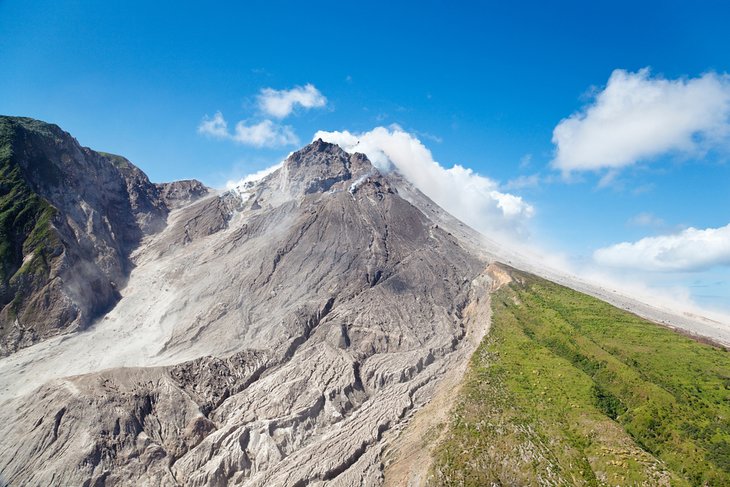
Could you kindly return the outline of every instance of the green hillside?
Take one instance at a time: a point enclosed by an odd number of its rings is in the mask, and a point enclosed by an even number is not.
[[[20,167],[13,159],[13,140],[17,135],[15,125],[21,125],[27,129],[43,133],[47,130],[44,124],[28,119],[0,117],[0,305],[21,300],[32,288],[47,280],[51,255],[58,243],[57,237],[51,226],[51,222],[56,210],[46,201],[30,188]],[[38,170],[47,172],[50,177],[58,177],[44,161],[40,160],[36,166]]]
[[[438,447],[430,481],[438,485],[730,485],[730,353],[723,349],[704,344],[630,314],[596,299],[533,276],[510,270],[514,280],[493,295],[493,328],[473,356],[445,441]]]

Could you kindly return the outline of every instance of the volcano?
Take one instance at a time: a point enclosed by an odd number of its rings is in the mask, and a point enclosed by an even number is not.
[[[492,242],[448,214],[395,171],[382,173],[362,154],[349,152],[319,139],[290,155],[274,173],[223,193],[194,181],[154,184],[126,158],[84,148],[58,127],[33,120],[4,117],[1,124],[4,233],[0,379],[3,402],[0,415],[0,480],[13,485],[148,485],[225,486],[382,485],[387,465],[398,462],[404,434],[420,411],[444,414],[476,348],[490,328],[491,293],[515,278],[506,262],[678,327],[712,327],[692,317],[678,317],[548,270]],[[410,463],[404,475],[416,481],[429,466]]]

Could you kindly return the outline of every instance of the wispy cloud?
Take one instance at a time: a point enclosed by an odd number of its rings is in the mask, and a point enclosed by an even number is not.
[[[531,175],[523,175],[513,179],[504,184],[503,188],[506,190],[516,190],[528,188],[532,188],[536,187],[540,185],[541,179],[539,174],[536,173]]]
[[[665,227],[665,221],[652,213],[648,212],[642,212],[637,214],[632,217],[627,221],[628,225],[638,227]]]
[[[221,112],[217,112],[213,117],[204,117],[197,129],[200,134],[213,138],[230,140],[242,144],[257,147],[278,147],[299,144],[299,140],[291,127],[278,124],[267,119],[252,125],[240,120],[235,126],[233,133],[229,132],[228,125]]]
[[[730,225],[718,228],[697,229],[691,227],[675,234],[644,238],[635,242],[625,242],[596,250],[593,255],[595,262],[606,266],[651,271],[673,271],[680,272],[705,270],[717,266],[730,265]]]
[[[364,153],[380,169],[386,171],[394,167],[407,179],[438,204],[464,222],[487,234],[498,234],[511,237],[525,232],[525,223],[534,215],[534,208],[520,197],[501,190],[497,182],[460,165],[447,168],[435,161],[429,149],[413,134],[405,131],[396,124],[389,127],[377,127],[368,132],[354,134],[347,131],[337,132],[317,132],[314,137],[338,144],[346,151]]]
[[[521,157],[519,164],[519,169],[526,169],[531,167],[532,165],[532,154],[528,153]]]
[[[597,93],[586,107],[563,120],[555,127],[552,140],[556,147],[555,157],[551,165],[564,172],[609,169],[609,181],[618,169],[668,153],[695,155],[727,144],[730,133],[730,76],[710,72],[697,78],[672,80],[651,76],[649,68],[633,73],[623,70],[615,70],[611,75],[605,88]]]
[[[307,109],[322,107],[326,105],[327,101],[326,97],[312,84],[306,84],[304,87],[298,86],[288,90],[278,90],[270,88],[266,88],[262,89],[258,97],[258,102],[260,110],[265,114],[272,117],[281,119],[290,115],[297,106]]]

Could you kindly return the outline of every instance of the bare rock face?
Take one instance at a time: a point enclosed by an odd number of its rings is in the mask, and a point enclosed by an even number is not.
[[[199,186],[192,183],[175,191],[164,186],[162,196],[159,188],[150,182],[145,174],[123,157],[96,152],[80,146],[72,137],[57,126],[26,118],[0,117],[0,260],[0,357],[54,335],[84,329],[115,304],[132,268],[130,253],[139,246],[143,238],[164,229],[169,211],[168,202],[186,191],[190,199],[203,191]]]
[[[162,369],[149,368],[145,369],[118,369],[97,374],[76,377],[50,383],[38,390],[37,396],[22,403],[24,415],[17,419],[16,427],[27,429],[26,441],[12,445],[3,442],[0,454],[4,457],[34,458],[45,472],[27,468],[21,475],[13,476],[4,468],[3,472],[10,484],[35,485],[135,485],[140,472],[145,472],[146,482],[156,485],[176,485],[170,475],[169,463],[196,445],[216,427],[200,413],[198,406]],[[60,405],[52,410],[47,409],[50,404]]]
[[[179,222],[173,227],[173,231],[168,234],[165,239],[160,241],[161,252],[181,245],[185,245],[196,239],[213,234],[228,227],[229,221],[241,204],[240,200],[235,194],[227,193],[213,198],[204,198],[194,203],[184,214],[185,222]]]
[[[159,195],[169,209],[175,209],[188,204],[200,198],[209,194],[210,190],[198,180],[182,180],[169,183],[156,184]]]
[[[326,192],[339,183],[347,181],[354,181],[353,176],[362,174],[373,169],[366,157],[361,154],[349,155],[336,145],[330,144],[319,139],[291,156],[282,168],[280,180],[283,187],[288,189],[294,195]]]
[[[486,259],[470,250],[423,211],[401,197],[389,175],[380,174],[362,154],[347,154],[338,147],[318,140],[290,156],[280,169],[258,182],[232,192],[210,196],[171,212],[167,227],[150,238],[133,254],[135,267],[116,307],[87,332],[30,347],[0,361],[0,391],[6,399],[0,411],[0,470],[6,481],[31,485],[149,485],[219,486],[377,485],[382,482],[383,454],[388,436],[402,428],[412,413],[430,400],[442,376],[467,360],[483,329],[475,327],[465,312],[474,301],[484,303]]]

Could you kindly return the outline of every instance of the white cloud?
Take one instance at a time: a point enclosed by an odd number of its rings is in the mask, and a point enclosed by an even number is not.
[[[215,138],[224,139],[229,137],[227,126],[227,123],[223,117],[221,112],[217,111],[213,117],[211,118],[206,115],[203,119],[198,127],[198,133]]]
[[[269,119],[265,119],[257,123],[248,124],[244,121],[239,121],[235,126],[233,133],[229,132],[228,125],[221,112],[217,111],[213,117],[205,116],[198,127],[198,133],[215,139],[227,139],[243,144],[259,147],[274,147],[299,144],[299,140],[291,126],[276,123]],[[264,114],[280,119],[290,115],[297,105],[306,109],[325,106],[327,100],[311,83],[301,87],[297,86],[289,90],[275,90],[271,88],[261,89],[258,99],[259,108]]]
[[[698,229],[690,227],[676,234],[644,238],[635,242],[625,242],[596,250],[593,256],[596,262],[605,266],[654,271],[701,271],[717,266],[730,265],[730,225],[718,228]]]
[[[307,109],[326,106],[327,98],[312,84],[307,84],[303,87],[297,86],[289,90],[277,90],[270,88],[262,89],[258,97],[259,108],[267,115],[280,119],[289,116],[293,111],[297,105]]]
[[[388,127],[378,127],[368,132],[356,134],[347,131],[337,132],[318,131],[314,137],[340,145],[345,151],[365,153],[373,164],[381,170],[386,171],[394,167],[425,194],[450,213],[476,229],[489,234],[496,232],[513,236],[524,231],[524,222],[534,214],[534,208],[520,197],[500,191],[498,183],[458,164],[446,169],[433,159],[431,152],[412,134],[395,125]]]
[[[291,127],[278,124],[267,119],[255,124],[248,125],[242,121],[237,123],[232,134],[228,130],[228,125],[221,112],[217,112],[212,118],[205,116],[198,127],[198,133],[217,139],[227,139],[242,144],[258,147],[275,147],[299,144],[299,140]]]
[[[671,80],[650,76],[649,68],[633,73],[618,69],[612,73],[605,88],[596,94],[591,104],[562,121],[555,127],[552,140],[556,147],[556,153],[551,165],[564,172],[607,169],[614,170],[667,153],[695,155],[727,143],[730,132],[730,76],[708,73],[696,78]]]
[[[242,121],[236,124],[234,134],[230,137],[236,142],[257,147],[271,147],[291,145],[297,145],[300,141],[290,126],[283,126],[275,123],[270,120],[264,120],[256,124],[247,125]]]

